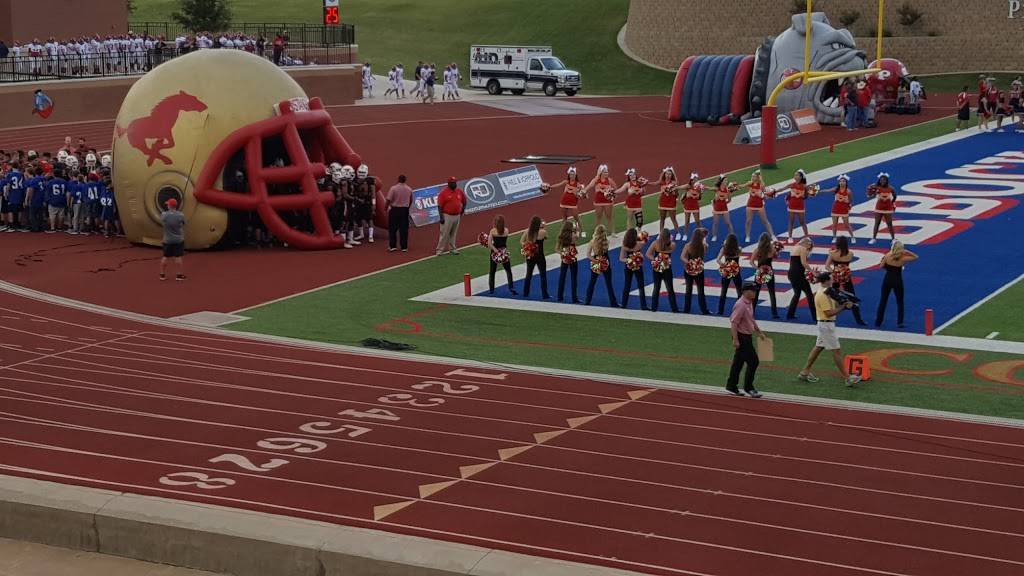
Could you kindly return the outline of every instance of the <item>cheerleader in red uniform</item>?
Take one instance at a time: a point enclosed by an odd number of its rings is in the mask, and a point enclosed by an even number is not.
[[[729,209],[728,205],[731,200],[731,195],[737,188],[735,183],[727,183],[725,175],[719,175],[716,185],[715,196],[712,203],[713,207],[712,242],[717,241],[717,232],[720,218],[725,220],[730,235],[734,235],[734,230],[729,213]]]
[[[700,226],[700,203],[704,185],[699,182],[699,175],[695,172],[691,172],[688,183],[679,187],[686,192],[683,199],[684,215],[684,227],[682,239],[684,241],[688,240],[689,228],[692,220],[696,228]]]
[[[643,217],[642,200],[644,192],[649,183],[646,178],[638,177],[635,168],[629,168],[625,174],[627,181],[613,193],[616,195],[625,192],[626,196],[625,204],[627,215],[626,230],[643,227]]]
[[[555,184],[544,184],[542,187],[547,189],[559,187],[564,185],[564,190],[560,200],[560,206],[562,213],[562,220],[564,224],[571,217],[575,223],[575,228],[581,237],[585,238],[587,234],[583,231],[579,215],[579,199],[586,196],[585,187],[578,179],[577,170],[574,166],[570,166],[567,171],[566,179]]]
[[[757,214],[771,237],[775,238],[773,229],[767,217],[765,208],[766,188],[763,183],[761,169],[753,171],[750,181],[738,187],[749,189],[749,193],[747,201],[745,227],[745,242],[750,243],[750,237],[751,227],[754,215]]]
[[[804,237],[809,235],[806,222],[805,201],[808,196],[810,187],[808,185],[805,171],[800,169],[795,173],[793,182],[778,191],[790,190],[787,200],[788,217],[787,232],[788,242],[793,243],[796,241],[792,234],[794,220],[799,221],[802,227]]]
[[[831,212],[833,236],[832,243],[836,243],[837,233],[839,229],[839,221],[843,221],[850,238],[850,243],[856,244],[856,240],[849,220],[849,216],[852,200],[852,194],[849,188],[849,175],[843,174],[838,177],[837,183],[837,187],[830,191],[836,195],[833,203]]]
[[[869,244],[875,244],[881,223],[884,220],[888,228],[892,240],[895,240],[895,231],[893,223],[893,216],[895,209],[896,194],[894,188],[890,185],[888,173],[883,172],[878,175],[877,183],[868,188],[868,197],[876,197],[875,216],[873,234]]]
[[[665,222],[667,218],[671,219],[677,237],[679,237],[677,215],[677,208],[679,196],[679,191],[677,178],[673,167],[666,167],[662,172],[659,182],[660,195],[659,198],[659,230],[665,230]]]
[[[609,176],[609,168],[605,163],[598,167],[598,173],[584,189],[584,195],[592,189],[595,191],[594,201],[596,225],[601,226],[605,221],[605,228],[610,235],[614,236],[614,225],[612,217],[615,196],[616,184]]]

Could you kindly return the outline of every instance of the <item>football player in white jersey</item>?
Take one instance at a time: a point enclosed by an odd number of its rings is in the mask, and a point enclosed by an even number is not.
[[[373,98],[373,93],[372,93],[374,82],[372,72],[372,68],[370,62],[365,62],[362,69],[362,81],[364,90],[366,90],[369,98]]]
[[[459,82],[461,79],[461,77],[457,63],[451,63],[452,79],[452,87],[454,94],[454,98],[458,99],[462,98],[459,92]]]
[[[404,69],[403,65],[400,62],[396,67],[396,84],[401,93],[400,98],[405,98]]]

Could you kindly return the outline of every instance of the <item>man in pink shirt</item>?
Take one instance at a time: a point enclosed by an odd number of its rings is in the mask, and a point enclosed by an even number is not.
[[[389,253],[397,250],[396,243],[400,244],[402,252],[407,252],[408,248],[409,218],[410,207],[414,191],[406,183],[406,175],[400,175],[397,183],[389,189],[386,198],[386,206],[388,213],[389,239]]]
[[[745,395],[738,388],[739,376],[744,364],[747,365],[744,382],[744,391],[752,398],[760,398],[761,394],[753,386],[755,375],[759,362],[758,355],[753,343],[753,333],[763,334],[754,318],[754,301],[757,297],[758,285],[752,282],[745,282],[742,287],[742,297],[737,300],[730,317],[732,340],[735,351],[726,388],[731,393],[738,396]]]

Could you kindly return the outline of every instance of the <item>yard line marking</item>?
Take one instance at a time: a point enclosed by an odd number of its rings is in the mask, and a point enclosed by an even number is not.
[[[985,338],[990,340],[996,338],[999,334],[998,330],[994,332],[992,332],[985,337]]]

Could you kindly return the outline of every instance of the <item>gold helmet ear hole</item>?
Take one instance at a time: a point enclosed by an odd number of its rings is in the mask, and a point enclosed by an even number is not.
[[[184,196],[178,187],[171,185],[164,185],[159,190],[156,196],[157,213],[167,210],[167,201],[171,199],[175,199],[179,210],[184,210]]]

